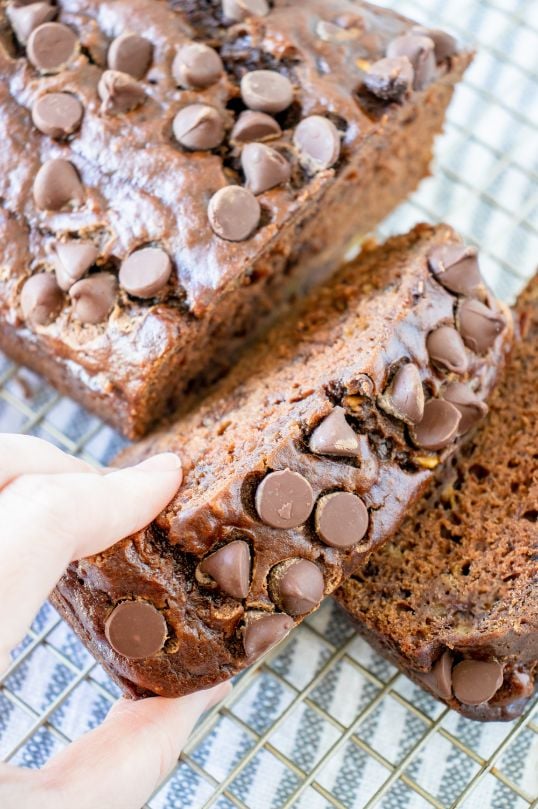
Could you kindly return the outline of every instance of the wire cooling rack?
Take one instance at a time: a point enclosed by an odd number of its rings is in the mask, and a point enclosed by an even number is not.
[[[538,809],[538,705],[535,701],[515,723],[481,725],[459,717],[418,689],[361,641],[335,605],[329,601],[274,652],[238,680],[233,695],[200,724],[172,775],[147,804],[147,809],[330,809],[461,807],[500,809]],[[403,230],[420,220],[451,222],[467,239],[480,245],[483,271],[498,295],[511,302],[536,265],[538,254],[538,2],[528,0],[385,0],[384,4],[427,24],[452,29],[459,37],[476,43],[479,53],[449,113],[445,135],[438,145],[435,175],[379,229],[383,236]],[[118,694],[115,687],[49,605],[44,605],[0,686],[0,758],[26,767],[40,767],[59,749],[103,720]],[[0,357],[0,429],[37,434],[88,460],[105,463],[121,446],[121,440],[109,429],[32,375]]]

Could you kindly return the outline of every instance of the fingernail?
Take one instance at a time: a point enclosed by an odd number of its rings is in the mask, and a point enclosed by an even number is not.
[[[149,471],[158,473],[175,472],[179,471],[182,466],[179,456],[174,453],[168,452],[159,454],[147,459],[137,466],[144,471]]]

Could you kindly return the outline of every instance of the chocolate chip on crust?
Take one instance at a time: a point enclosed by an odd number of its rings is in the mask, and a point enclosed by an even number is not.
[[[98,93],[102,102],[101,111],[108,114],[120,114],[130,112],[143,104],[146,98],[146,94],[142,85],[128,73],[115,70],[105,70],[98,83]]]
[[[333,410],[315,429],[310,437],[309,448],[313,453],[321,455],[331,455],[343,457],[357,457],[360,453],[360,442],[357,435],[345,418],[345,410],[337,405]]]
[[[468,358],[462,338],[456,329],[450,326],[442,326],[429,334],[426,341],[426,345],[430,360],[434,365],[442,370],[459,374],[463,374],[467,371],[468,365]]]
[[[246,180],[247,187],[256,195],[263,193],[277,186],[288,182],[291,175],[291,166],[284,156],[271,147],[261,143],[248,143],[242,150],[241,161]]]
[[[461,420],[458,429],[458,436],[465,434],[481,420],[484,418],[488,411],[488,407],[486,403],[478,398],[466,384],[455,382],[448,385],[441,396],[452,404],[457,408],[461,415]]]
[[[478,254],[476,248],[459,244],[445,244],[433,248],[428,255],[429,268],[437,281],[448,290],[454,293],[471,297],[482,297],[484,290],[484,286],[478,263]]]
[[[202,43],[193,42],[182,47],[176,55],[172,67],[172,75],[179,86],[186,88],[206,88],[217,82],[224,72],[223,63],[218,53],[212,48]]]
[[[54,22],[46,22],[34,29],[29,37],[27,47],[27,55],[30,62],[40,71],[46,73],[54,73],[59,71],[72,59],[77,47],[78,39],[75,33],[65,25]]]
[[[317,115],[312,115],[302,120],[296,128],[294,136],[294,144],[298,152],[300,161],[308,168],[314,171],[320,171],[332,167],[337,161],[340,155],[341,145],[340,135],[334,124],[327,118]]]
[[[245,624],[243,628],[243,644],[246,656],[250,660],[255,660],[283,639],[294,626],[293,619],[287,615],[279,613],[266,613],[258,611],[248,611],[245,615]]]
[[[458,327],[464,342],[474,353],[484,354],[492,347],[496,339],[506,326],[506,320],[500,313],[491,309],[479,301],[474,299],[464,301],[459,308],[457,316]]]
[[[152,604],[142,601],[125,601],[116,606],[105,622],[105,635],[110,645],[118,654],[131,659],[141,659],[151,657],[158,653],[164,646],[167,636],[167,626],[164,617]]]
[[[262,522],[272,527],[289,529],[302,525],[309,518],[314,502],[314,497],[311,485],[302,475],[289,469],[272,472],[263,479],[256,492],[255,503],[257,512]]]
[[[422,420],[424,412],[424,395],[421,378],[417,366],[412,363],[407,363],[399,368],[388,387],[378,400],[380,407],[391,415],[410,424],[417,424]]]
[[[289,79],[274,70],[255,70],[245,74],[241,80],[241,95],[246,106],[251,110],[269,113],[278,113],[289,107],[293,100],[293,87]]]
[[[435,46],[433,40],[426,36],[416,33],[407,33],[392,40],[387,47],[386,56],[390,58],[401,57],[407,57],[411,63],[414,71],[414,81],[413,85],[415,90],[422,90],[434,79],[436,72],[436,62],[434,52]]]
[[[242,540],[234,540],[208,556],[198,565],[198,569],[203,576],[207,576],[214,581],[221,591],[239,600],[245,599],[248,595],[250,584],[250,549],[248,543]]]
[[[257,228],[261,217],[261,208],[255,196],[247,189],[237,186],[226,186],[215,193],[209,202],[208,216],[211,227],[218,236],[229,241],[243,241],[249,238]]]
[[[109,68],[113,70],[129,74],[136,79],[142,79],[150,67],[153,55],[153,46],[151,42],[144,37],[133,33],[125,33],[115,38],[110,45],[107,56],[107,63]]]
[[[65,92],[51,92],[39,97],[34,103],[32,109],[32,120],[37,129],[44,134],[56,139],[67,137],[79,128],[83,115],[83,106],[76,96]]]
[[[155,297],[166,285],[171,275],[172,265],[168,254],[160,248],[154,247],[147,247],[135,251],[123,261],[119,274],[119,283],[130,295],[145,299]]]
[[[421,447],[433,451],[442,449],[452,442],[457,436],[460,422],[462,417],[458,409],[450,402],[439,399],[432,399],[425,403],[423,420],[415,426],[413,434],[415,442]]]
[[[47,160],[39,170],[35,178],[33,188],[34,199],[37,207],[43,210],[59,211],[69,206],[78,207],[84,200],[84,190],[77,172],[73,164],[66,160],[59,158]]]
[[[282,131],[280,126],[276,120],[268,114],[261,112],[246,110],[241,113],[234,126],[230,135],[231,142],[246,143],[257,141],[260,142],[272,138],[279,137]]]
[[[56,277],[58,284],[62,290],[66,291],[75,283],[80,280],[97,260],[99,253],[96,247],[90,242],[82,241],[59,242],[54,245],[53,261],[55,268]]]
[[[34,2],[24,5],[19,5],[15,3],[8,3],[6,7],[6,15],[19,42],[24,45],[33,31],[40,25],[46,22],[53,20],[57,12],[57,8],[53,6],[48,2]]]
[[[217,109],[207,104],[190,104],[179,111],[176,115],[173,122],[173,132],[177,141],[187,148],[193,150],[207,150],[214,149],[222,143],[225,134],[224,119]]]
[[[332,547],[340,549],[348,549],[358,544],[364,537],[368,529],[369,520],[368,511],[363,501],[357,495],[347,492],[337,492],[326,495],[319,500],[316,508],[315,523],[316,531],[323,542]]]
[[[452,684],[455,697],[465,705],[479,705],[490,700],[500,688],[503,682],[503,666],[496,661],[464,660],[455,666],[452,672]]]
[[[98,324],[107,318],[115,303],[117,294],[117,280],[113,274],[106,272],[101,272],[78,281],[70,288],[69,293],[73,307],[73,317],[82,323],[89,324]]]
[[[402,99],[413,86],[414,73],[412,65],[407,56],[385,58],[373,63],[363,82],[368,90],[377,97],[387,101],[397,101]]]
[[[286,560],[272,568],[269,579],[269,589],[271,596],[277,605],[288,614],[293,616],[304,615],[319,605],[324,593],[324,578],[320,569],[315,563],[305,559],[294,558]]]
[[[29,278],[25,283],[21,292],[21,307],[25,320],[31,325],[46,325],[55,319],[61,311],[64,301],[63,294],[54,277],[51,273],[39,273]]]

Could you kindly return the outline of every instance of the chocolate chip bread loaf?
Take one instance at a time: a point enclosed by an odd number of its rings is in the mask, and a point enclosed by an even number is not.
[[[45,375],[57,387],[131,437],[140,435],[192,385],[216,376],[231,360],[235,351],[286,299],[334,269],[348,241],[370,231],[428,172],[433,137],[440,129],[453,88],[471,59],[447,34],[415,28],[412,22],[390,12],[349,0],[174,2],[152,0],[61,0],[56,3],[0,0],[0,320],[0,349]]]
[[[489,416],[454,460],[433,494],[409,515],[395,539],[371,557],[370,561],[338,590],[335,597],[357,624],[359,632],[409,676],[464,715],[479,720],[509,720],[519,715],[534,691],[538,668],[538,279],[534,278],[519,300],[516,311],[521,330],[507,372],[491,400]]]
[[[98,556],[72,565],[57,587],[54,603],[116,680],[132,695],[179,695],[223,680],[244,668],[280,639],[396,531],[405,513],[460,440],[482,415],[511,337],[510,313],[492,299],[481,281],[475,250],[462,246],[450,228],[420,226],[409,235],[396,238],[340,270],[332,281],[308,296],[287,321],[278,323],[196,410],[159,435],[128,450],[123,459],[127,463],[161,450],[176,451],[184,460],[185,480],[176,497],[150,527]]]

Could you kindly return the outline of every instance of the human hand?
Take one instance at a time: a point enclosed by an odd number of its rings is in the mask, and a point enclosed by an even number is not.
[[[96,553],[145,526],[166,506],[182,482],[181,464],[176,454],[160,454],[132,468],[111,471],[105,474],[37,438],[0,433],[0,672],[8,666],[10,649],[20,642],[42,603],[70,562]],[[0,805],[5,809],[139,809],[173,767],[198,717],[228,693],[229,684],[178,699],[152,698],[136,702],[124,698],[114,705],[104,723],[66,748],[40,770],[24,770],[0,763]]]

